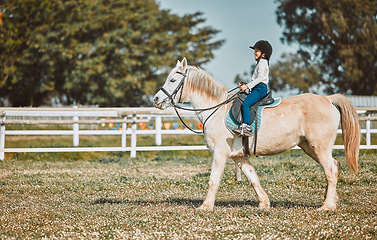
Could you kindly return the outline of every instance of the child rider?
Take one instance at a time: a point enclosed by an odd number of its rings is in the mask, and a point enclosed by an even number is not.
[[[272,52],[272,46],[268,41],[264,40],[260,40],[253,45],[255,46],[250,46],[254,51],[254,57],[257,62],[255,69],[252,76],[251,82],[247,84],[241,83],[237,86],[243,91],[249,89],[251,93],[247,96],[242,105],[243,121],[239,128],[232,130],[240,136],[250,136],[250,107],[261,99],[266,96],[268,92],[269,75],[269,60],[271,56]]]

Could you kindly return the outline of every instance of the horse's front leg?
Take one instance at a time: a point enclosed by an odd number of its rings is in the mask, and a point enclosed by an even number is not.
[[[268,196],[261,186],[260,183],[259,179],[255,170],[251,164],[248,158],[249,157],[244,157],[240,158],[233,158],[233,159],[238,166],[243,172],[246,176],[253,187],[257,195],[259,202],[259,208],[264,209],[268,209],[270,206],[270,202]]]
[[[226,160],[227,158],[223,155],[214,153],[213,156],[212,162],[212,166],[209,183],[209,187],[206,199],[198,209],[198,210],[205,211],[213,211],[214,204],[216,195],[220,184],[220,181],[224,171]]]

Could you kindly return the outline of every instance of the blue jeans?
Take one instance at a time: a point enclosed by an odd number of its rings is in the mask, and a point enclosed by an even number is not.
[[[267,85],[263,83],[259,83],[252,89],[251,90],[250,94],[248,95],[242,104],[243,119],[243,123],[250,125],[250,107],[260,100],[261,99],[266,96],[268,92]]]

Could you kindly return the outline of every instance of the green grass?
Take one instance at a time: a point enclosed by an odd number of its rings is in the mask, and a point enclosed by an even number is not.
[[[206,151],[196,151],[188,156],[178,151],[167,154],[154,152],[131,160],[127,154],[115,153],[87,153],[59,155],[45,154],[15,155],[0,162],[0,239],[50,238],[55,239],[277,239],[375,239],[377,235],[377,162],[376,152],[366,154],[363,150],[360,156],[360,170],[358,175],[350,174],[342,151],[334,151],[335,158],[341,162],[342,168],[338,183],[339,204],[337,210],[332,212],[321,212],[315,210],[322,205],[326,183],[322,169],[315,162],[300,151],[292,151],[286,154],[270,157],[251,158],[260,178],[261,183],[270,198],[272,207],[269,211],[259,210],[257,200],[252,188],[244,176],[240,183],[235,180],[234,163],[228,161],[213,212],[199,212],[194,208],[199,207],[206,195],[211,163],[210,156],[200,156]]]

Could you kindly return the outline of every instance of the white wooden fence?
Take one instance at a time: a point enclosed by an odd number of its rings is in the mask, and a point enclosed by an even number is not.
[[[167,134],[195,134],[187,129],[182,130],[174,129],[163,129],[162,119],[165,117],[176,117],[173,108],[163,111],[153,108],[0,108],[0,160],[3,160],[5,152],[79,152],[102,151],[115,151],[130,152],[130,157],[135,157],[138,151],[184,150],[204,150],[208,148],[204,145],[186,146],[162,146],[162,135]],[[62,135],[69,135],[73,136],[73,147],[45,148],[5,148],[5,144],[6,136],[11,136],[20,135],[24,136],[29,135],[51,135],[55,136]],[[79,147],[79,135],[117,135],[121,136],[121,146],[115,147]],[[366,144],[359,147],[362,149],[377,149],[377,145],[371,145],[371,134],[377,133],[377,129],[371,129],[371,120],[377,120],[377,117],[369,115],[371,113],[377,111],[377,109],[367,108],[358,108],[359,114],[366,115],[361,117],[361,121],[366,121],[365,128],[361,130],[361,134],[365,134]],[[18,124],[43,125],[48,124],[63,125],[72,125],[72,130],[7,130],[6,125]],[[96,125],[111,123],[121,124],[121,130],[80,130],[80,124],[89,124]],[[155,135],[155,146],[137,146],[137,135]],[[154,129],[144,130],[137,129],[137,124],[141,122],[148,122],[154,119]],[[197,118],[192,112],[180,111],[185,118]],[[344,145],[335,145],[334,149],[343,149]],[[130,144],[127,147],[127,135],[131,136]],[[127,128],[127,124],[131,124],[131,128]],[[340,128],[337,133],[342,133]],[[47,118],[54,118],[52,121]]]

